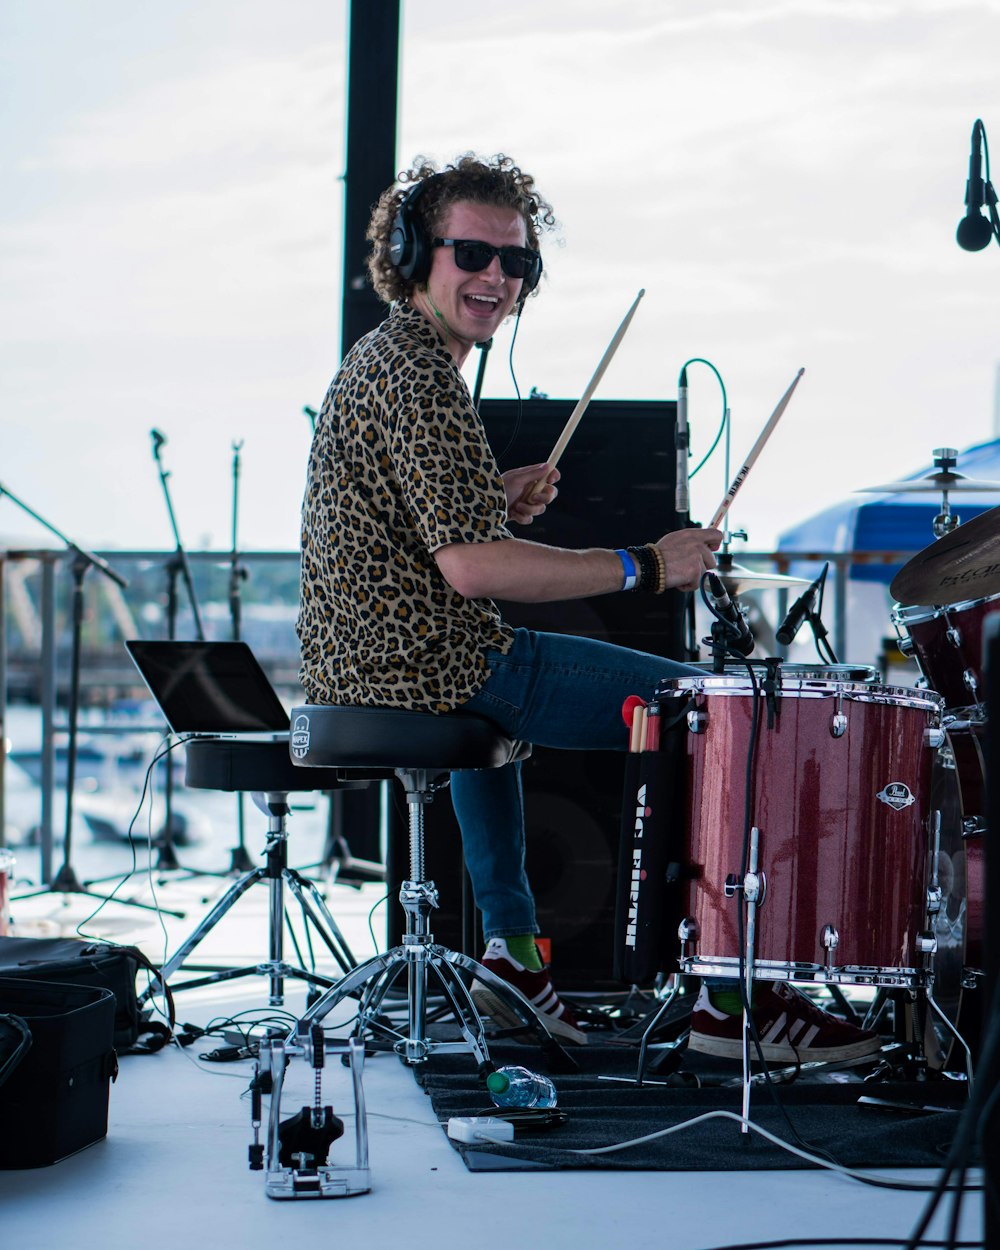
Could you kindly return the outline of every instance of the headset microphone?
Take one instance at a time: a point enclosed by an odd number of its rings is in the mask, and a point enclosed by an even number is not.
[[[982,154],[983,122],[977,118],[972,131],[969,171],[965,196],[966,214],[957,227],[956,236],[959,246],[968,251],[978,251],[987,247],[994,233],[994,226],[982,212],[988,201],[991,207],[996,203],[995,192],[988,181],[984,182],[982,174]]]

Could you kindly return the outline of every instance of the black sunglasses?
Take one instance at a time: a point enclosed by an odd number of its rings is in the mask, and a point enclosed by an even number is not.
[[[508,278],[523,279],[535,285],[541,272],[541,259],[540,254],[526,247],[516,246],[495,247],[485,242],[476,240],[444,238],[436,237],[433,241],[433,247],[450,247],[454,249],[454,260],[459,269],[469,272],[481,272],[489,266],[495,256],[499,257],[501,270]]]

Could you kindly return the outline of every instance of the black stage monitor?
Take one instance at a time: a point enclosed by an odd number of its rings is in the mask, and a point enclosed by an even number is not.
[[[625,753],[562,751],[536,747],[523,765],[528,867],[543,935],[550,940],[555,980],[562,989],[581,990],[618,987],[612,975],[615,906]],[[683,520],[675,511],[675,402],[608,400],[592,401],[558,464],[562,475],[557,500],[529,527],[511,526],[513,533],[531,540],[570,548],[640,545],[681,527]],[[514,626],[588,636],[675,659],[685,659],[685,594],[672,590],[660,596],[620,593],[558,603],[499,603],[504,618]],[[484,400],[479,408],[501,470],[546,461],[576,404],[573,400],[531,399],[524,401],[519,425],[517,400]],[[448,946],[478,954],[481,941],[470,907],[462,908],[461,845],[450,802],[440,801],[427,809],[427,873],[441,886],[441,907],[434,915],[434,934]],[[389,890],[407,876],[405,804],[394,802],[390,818]],[[389,942],[399,940],[398,908],[389,909]]]

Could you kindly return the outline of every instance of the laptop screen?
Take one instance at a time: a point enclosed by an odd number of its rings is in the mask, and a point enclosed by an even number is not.
[[[289,731],[289,718],[276,693],[249,647],[243,642],[143,640],[127,640],[125,646],[174,734],[179,736],[192,734],[227,735],[240,733],[285,732]]]

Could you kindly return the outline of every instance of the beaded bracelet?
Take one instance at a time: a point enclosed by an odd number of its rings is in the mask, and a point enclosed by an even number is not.
[[[648,593],[655,593],[658,579],[658,566],[655,557],[647,546],[629,547],[628,552],[634,557],[639,573],[639,577],[636,589]]]
[[[666,580],[666,561],[662,551],[657,544],[646,544],[652,552],[657,565],[657,578],[656,587],[654,593],[659,594],[664,593],[667,587]]]

